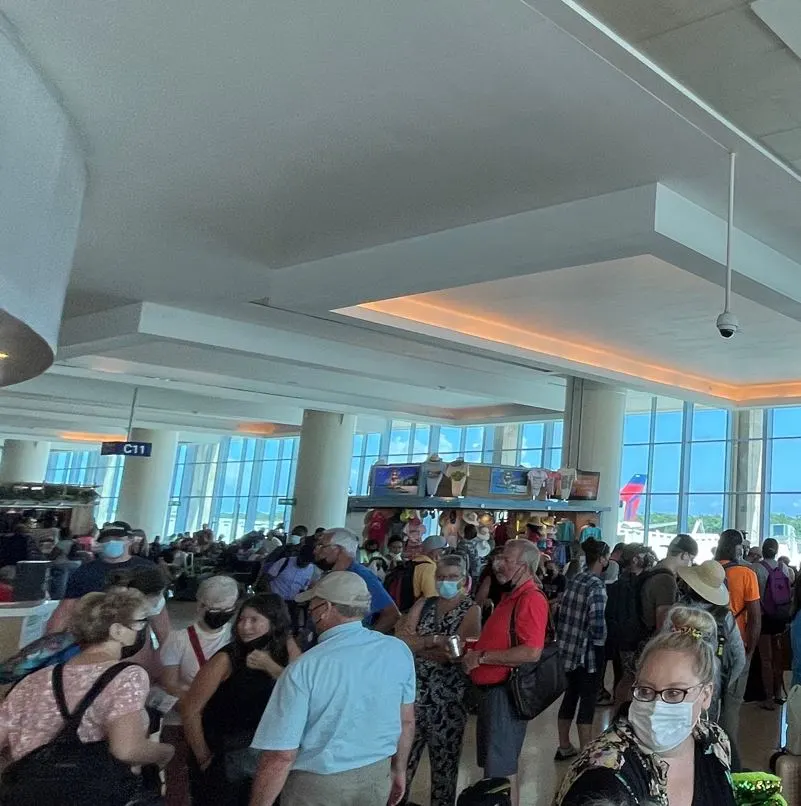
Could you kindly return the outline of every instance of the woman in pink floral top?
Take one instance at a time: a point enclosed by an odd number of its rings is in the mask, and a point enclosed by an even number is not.
[[[74,613],[72,630],[83,650],[63,667],[63,686],[67,707],[72,712],[102,673],[136,650],[146,624],[147,603],[140,592],[132,590],[120,590],[108,593],[91,593],[81,599]],[[144,708],[150,685],[147,673],[140,666],[132,666],[120,672],[90,706],[79,727],[78,736],[84,743],[108,739],[110,752],[118,759],[133,766],[155,764],[163,766],[172,758],[172,746],[150,742],[147,736],[148,721]],[[11,758],[15,761],[53,740],[65,725],[53,692],[53,666],[30,674],[17,684],[0,706],[0,750],[8,748]]]

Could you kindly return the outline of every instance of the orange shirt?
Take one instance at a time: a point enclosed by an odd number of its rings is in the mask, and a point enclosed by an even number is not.
[[[541,589],[533,581],[529,580],[510,593],[505,594],[487,621],[474,648],[478,652],[490,650],[507,650],[511,647],[510,622],[513,611],[515,612],[515,630],[518,644],[540,649],[544,647],[549,608],[547,600]],[[497,685],[506,681],[511,671],[510,667],[495,665],[480,665],[471,674],[472,681],[477,685]]]
[[[722,563],[725,570],[730,599],[729,607],[736,620],[742,636],[745,640],[748,617],[745,607],[748,602],[760,601],[760,595],[758,579],[755,572],[749,566],[730,563]]]

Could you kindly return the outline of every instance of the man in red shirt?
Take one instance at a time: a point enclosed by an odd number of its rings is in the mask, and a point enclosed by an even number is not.
[[[464,667],[481,691],[477,729],[477,747],[478,765],[483,768],[485,777],[508,777],[512,784],[512,803],[516,806],[520,802],[517,778],[518,761],[525,738],[528,721],[520,718],[514,710],[506,686],[512,668],[539,660],[544,645],[548,618],[548,602],[535,578],[540,560],[540,552],[535,544],[525,538],[506,542],[503,552],[494,559],[495,574],[506,592],[488,620],[474,649],[465,654]],[[512,616],[517,640],[514,647],[511,642],[510,627]]]

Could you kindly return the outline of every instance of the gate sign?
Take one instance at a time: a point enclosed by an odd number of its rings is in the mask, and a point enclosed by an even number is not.
[[[150,457],[152,453],[152,443],[148,442],[128,442],[114,441],[112,442],[103,442],[101,445],[101,455],[118,455],[134,457]]]

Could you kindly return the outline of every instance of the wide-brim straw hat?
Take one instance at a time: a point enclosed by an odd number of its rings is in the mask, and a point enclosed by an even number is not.
[[[697,566],[678,568],[678,576],[691,588],[705,600],[715,605],[721,606],[728,605],[730,600],[729,591],[726,584],[726,574],[722,565],[714,560],[708,560]]]

